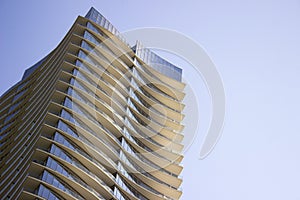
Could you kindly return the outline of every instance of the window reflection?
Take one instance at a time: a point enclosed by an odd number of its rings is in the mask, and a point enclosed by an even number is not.
[[[40,184],[38,190],[38,196],[42,197],[49,200],[60,200],[60,198],[58,198],[55,194],[42,184]]]

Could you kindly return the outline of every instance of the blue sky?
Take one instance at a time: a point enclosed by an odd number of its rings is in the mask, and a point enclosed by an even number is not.
[[[300,1],[294,0],[266,0],[240,1],[236,0],[222,1],[156,1],[127,1],[55,1],[28,1],[2,0],[0,4],[0,16],[2,20],[0,31],[0,57],[1,61],[0,88],[1,94],[20,79],[25,69],[32,65],[54,49],[64,36],[78,15],[84,15],[92,5],[97,9],[117,27],[121,32],[140,27],[160,27],[178,31],[192,38],[203,47],[214,62],[223,79],[226,95],[226,118],[222,138],[210,156],[203,160],[198,159],[201,141],[203,137],[202,133],[208,120],[205,115],[201,115],[199,136],[185,154],[183,180],[183,199],[224,200],[265,200],[300,199],[299,187],[300,183],[300,129],[299,125],[300,101],[299,91],[300,87],[300,64],[299,60],[300,50]],[[197,90],[197,94],[200,100],[205,98],[206,90]],[[207,112],[206,104],[198,106]]]

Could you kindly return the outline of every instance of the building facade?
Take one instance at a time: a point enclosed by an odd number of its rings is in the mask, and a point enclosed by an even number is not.
[[[23,79],[1,96],[0,105],[0,199],[7,199],[118,199],[179,199],[182,194],[180,187],[182,181],[180,174],[183,169],[181,162],[183,158],[182,129],[184,88],[185,84],[181,82],[182,70],[145,48],[138,41],[132,48],[126,42],[112,24],[92,7],[85,17],[79,16],[60,44],[50,54],[24,72]]]

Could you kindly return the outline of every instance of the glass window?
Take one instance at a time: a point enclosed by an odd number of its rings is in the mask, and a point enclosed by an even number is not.
[[[25,89],[23,90],[14,96],[13,102],[14,101],[15,101],[21,97],[27,90],[28,89]]]
[[[116,187],[114,187],[114,193],[115,197],[119,200],[125,200],[125,199],[122,195],[118,188]]]
[[[62,109],[60,116],[65,119],[73,123],[75,123],[75,120],[71,114],[64,109]]]
[[[77,132],[76,134],[68,125],[63,122],[64,121],[59,120],[58,123],[57,128],[73,136],[74,137],[78,138]]]
[[[90,32],[86,31],[84,33],[84,38],[97,45],[101,45],[100,44],[96,38],[95,40],[95,38]]]
[[[127,186],[123,181],[119,175],[117,173],[116,177],[116,181],[120,187],[121,187],[126,191],[131,194],[135,196],[134,194]]]
[[[94,61],[91,59],[89,55],[85,55],[87,54],[85,53],[81,50],[79,50],[78,55],[78,57],[90,63],[91,64],[96,65]]]
[[[93,51],[93,49],[86,41],[82,40],[81,45],[81,47],[89,51]]]
[[[41,184],[40,183],[38,190],[38,196],[40,196],[46,199],[53,200],[59,200],[59,198],[51,192],[48,188]]]
[[[76,66],[80,67],[80,72],[82,70],[99,78],[99,75],[93,70],[89,67],[88,67],[79,60],[76,60]]]
[[[74,196],[79,199],[83,199],[78,193],[70,189],[66,184],[62,184],[62,182],[56,177],[52,174],[50,173],[46,170],[44,170],[43,175],[43,176],[42,180],[62,190],[65,192],[66,192],[71,195]],[[49,192],[47,195],[49,196]]]
[[[56,132],[54,137],[54,141],[58,141],[57,142],[62,144],[67,147],[73,150],[75,150],[75,148],[65,137],[60,134],[61,133]]]
[[[18,105],[21,105],[19,104],[23,101],[21,100],[11,106],[9,110],[9,112],[13,111]]]
[[[95,27],[89,22],[87,22],[87,28],[88,28],[97,33],[103,36],[104,36],[103,32],[100,30],[99,30]]]

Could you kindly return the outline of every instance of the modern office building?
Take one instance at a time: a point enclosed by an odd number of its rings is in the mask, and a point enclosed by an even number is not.
[[[0,105],[0,199],[85,199],[89,200],[104,199],[179,199],[182,194],[180,187],[182,180],[179,175],[183,169],[181,162],[183,158],[182,152],[183,128],[181,122],[184,117],[182,113],[185,84],[181,80],[182,70],[163,59],[137,42],[133,47],[128,45],[111,23],[92,7],[85,17],[79,16],[59,45],[50,54],[24,72],[23,79],[1,96]]]

